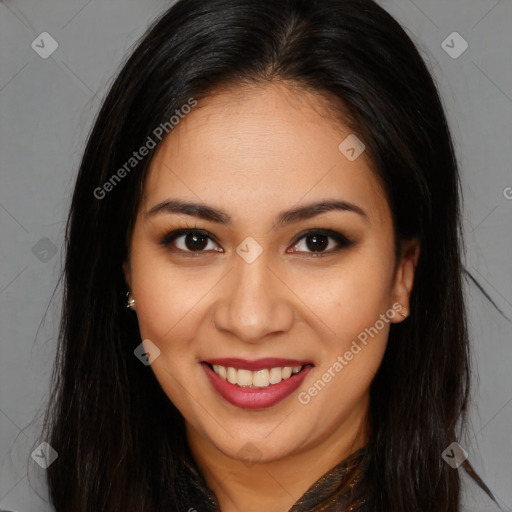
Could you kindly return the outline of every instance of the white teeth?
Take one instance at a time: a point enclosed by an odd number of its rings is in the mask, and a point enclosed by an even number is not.
[[[256,387],[266,387],[269,385],[270,381],[270,373],[268,369],[264,369],[258,371],[252,372],[252,385]],[[243,370],[239,370],[239,374],[241,371]]]
[[[232,384],[236,384],[237,382],[237,374],[238,374],[237,370],[231,367],[227,368],[227,380]]]
[[[248,370],[240,369],[239,371],[238,369],[237,383],[241,386],[249,386],[253,384],[252,379],[252,372]]]
[[[284,367],[282,370],[282,378],[285,379],[289,378],[291,376],[292,372],[292,367]]]
[[[279,383],[282,379],[282,369],[279,367],[275,367],[277,368],[272,368],[270,371],[269,380],[270,384],[275,384]]]
[[[213,369],[215,373],[232,384],[236,384],[242,387],[264,388],[274,384],[277,384],[283,380],[290,378],[292,374],[296,374],[302,370],[303,366],[288,367],[277,367],[253,371],[242,369],[238,369],[231,367],[226,367],[219,365],[213,365]]]

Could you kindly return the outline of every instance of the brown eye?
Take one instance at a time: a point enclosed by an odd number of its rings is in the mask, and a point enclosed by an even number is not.
[[[208,238],[204,235],[196,233],[190,233],[184,236],[184,244],[187,249],[193,251],[201,251],[207,246]]]
[[[318,229],[316,230],[311,230],[300,237],[294,245],[297,250],[293,252],[303,252],[312,254],[314,256],[321,256],[331,254],[343,248],[348,247],[354,243],[343,235],[333,230]]]
[[[181,229],[167,234],[160,242],[160,244],[170,248],[170,249],[184,252],[195,253],[205,252],[208,250],[213,250],[220,251],[220,250],[213,241],[209,233],[203,230]]]
[[[318,234],[313,234],[305,236],[306,244],[307,248],[313,252],[318,251],[324,251],[329,244],[329,239],[326,235]]]

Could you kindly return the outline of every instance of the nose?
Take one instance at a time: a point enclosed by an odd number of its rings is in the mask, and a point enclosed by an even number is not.
[[[234,261],[235,267],[226,277],[220,288],[214,315],[214,324],[218,330],[231,335],[247,343],[257,343],[270,336],[290,330],[294,319],[293,298],[293,293],[287,285],[284,276],[280,276],[278,271],[272,269],[266,258],[261,255],[255,262],[247,263],[241,257]]]

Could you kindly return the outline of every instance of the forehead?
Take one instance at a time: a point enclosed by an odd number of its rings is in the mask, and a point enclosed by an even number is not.
[[[337,119],[334,108],[326,99],[305,90],[292,89],[279,84],[270,84],[265,86],[247,86],[222,90],[201,100],[195,108],[181,120],[159,146],[150,165],[144,188],[145,209],[172,196],[196,201],[201,200],[218,207],[231,203],[236,210],[243,204],[254,213],[284,208],[301,201],[307,202],[332,197],[366,204],[367,210],[382,223],[389,215],[387,202],[379,181],[365,152],[351,162],[337,147],[351,134],[350,130]]]

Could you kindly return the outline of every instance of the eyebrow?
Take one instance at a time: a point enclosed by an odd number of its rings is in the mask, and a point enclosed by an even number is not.
[[[277,216],[273,227],[283,227],[290,224],[305,220],[330,211],[344,211],[356,213],[368,221],[368,217],[365,211],[355,204],[341,200],[324,200],[317,202],[308,204],[280,212]],[[213,222],[225,225],[229,225],[232,220],[230,215],[223,210],[200,203],[190,202],[177,199],[168,199],[155,205],[145,214],[146,218],[159,214],[182,214],[196,217]]]

